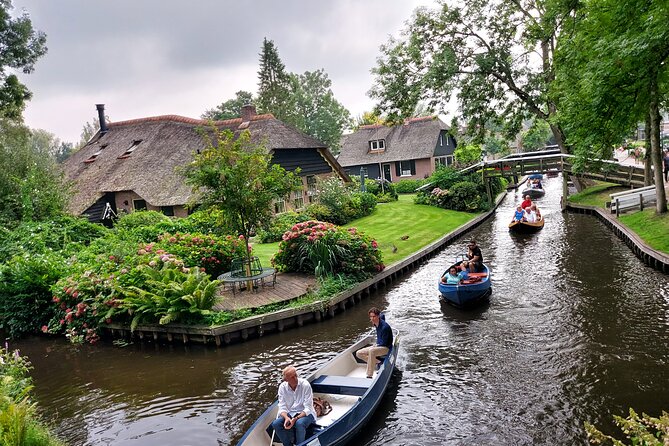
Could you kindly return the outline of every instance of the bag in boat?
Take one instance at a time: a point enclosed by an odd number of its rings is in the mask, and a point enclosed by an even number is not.
[[[316,412],[317,417],[323,416],[329,414],[332,410],[330,403],[326,400],[322,398],[318,397],[313,397],[313,405]]]

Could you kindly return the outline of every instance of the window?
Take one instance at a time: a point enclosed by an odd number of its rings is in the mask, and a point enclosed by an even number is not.
[[[282,200],[278,200],[274,202],[274,209],[276,214],[285,212],[285,202],[282,198]]]
[[[121,159],[128,158],[142,141],[143,140],[134,140],[128,149],[122,155],[117,158]]]
[[[145,200],[139,199],[137,200],[133,200],[133,207],[135,211],[144,210],[148,209],[147,208],[147,205]]]
[[[317,181],[315,176],[311,175],[306,177],[307,183],[307,193],[309,196],[318,194],[317,193]]]
[[[384,139],[380,139],[378,140],[373,140],[369,141],[370,152],[371,151],[381,151],[385,150],[385,141]]]
[[[295,191],[294,194],[293,200],[293,204],[295,209],[302,209],[304,206],[304,200],[303,196],[302,191]]]
[[[174,207],[172,206],[161,206],[161,208],[160,208],[162,213],[167,216],[174,216]]]
[[[99,149],[94,153],[86,160],[85,159],[84,163],[90,163],[94,162],[97,158],[107,146],[107,144],[106,144],[99,146]]]
[[[439,145],[442,146],[444,145],[444,139],[443,134],[440,134],[439,139]]]
[[[439,157],[435,158],[435,168],[437,168],[440,166],[448,166],[452,165],[454,161],[453,156],[454,155],[446,155],[448,156]]]
[[[400,161],[400,176],[410,176],[413,174],[412,171],[412,165],[411,161]]]

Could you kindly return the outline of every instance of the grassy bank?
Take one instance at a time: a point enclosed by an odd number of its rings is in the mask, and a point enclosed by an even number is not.
[[[669,253],[669,213],[661,215],[657,215],[653,207],[642,212],[637,211],[625,214],[620,216],[619,221],[639,236],[646,244],[654,249],[662,252]],[[606,202],[610,200],[609,194],[629,189],[628,188],[610,183],[601,183],[588,188],[579,193],[568,197],[571,203],[594,206],[602,208],[606,208]]]
[[[413,204],[414,195],[400,195],[398,201],[378,204],[376,210],[370,215],[352,222],[344,227],[354,227],[374,238],[382,251],[384,263],[388,265],[406,257],[435,241],[449,232],[473,219],[478,215],[469,213],[446,210],[431,206]],[[268,244],[257,244],[253,245],[254,255],[259,257],[263,265],[269,265],[271,258],[278,249],[279,242]]]

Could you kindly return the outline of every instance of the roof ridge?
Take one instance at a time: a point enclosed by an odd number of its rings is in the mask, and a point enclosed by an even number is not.
[[[108,123],[108,127],[113,127],[132,124],[139,124],[149,122],[164,122],[168,121],[196,125],[208,125],[212,124],[216,126],[222,126],[242,123],[242,117],[225,120],[221,120],[215,121],[191,118],[172,114],[170,115],[164,115],[140,118],[133,119]],[[251,121],[258,121],[262,120],[275,119],[274,115],[270,113],[265,114],[256,115],[251,118]]]
[[[405,119],[405,124],[430,120],[435,120],[439,117],[430,115],[431,116],[414,117]]]

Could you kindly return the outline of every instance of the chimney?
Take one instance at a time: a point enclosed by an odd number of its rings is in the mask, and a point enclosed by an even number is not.
[[[96,104],[96,106],[98,113],[99,118],[100,130],[101,135],[107,134],[108,130],[107,124],[105,118],[104,104]]]
[[[256,116],[256,109],[254,105],[252,104],[247,104],[242,106],[241,110],[241,114],[242,122],[247,122],[251,121],[254,116]]]

